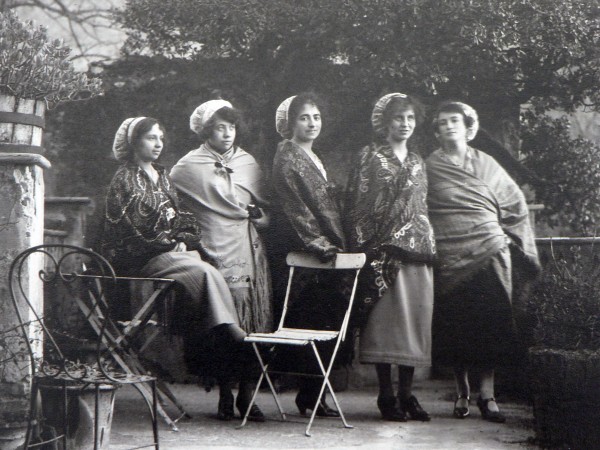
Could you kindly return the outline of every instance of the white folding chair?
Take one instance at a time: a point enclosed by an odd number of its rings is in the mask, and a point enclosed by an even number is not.
[[[272,333],[251,333],[244,340],[252,344],[262,370],[250,403],[242,421],[241,428],[246,424],[250,410],[255,401],[262,380],[266,378],[282,418],[286,421],[286,416],[276,391],[270,378],[268,369],[269,363],[265,363],[258,348],[258,344],[270,345],[272,348],[278,345],[303,346],[310,345],[322,373],[323,382],[305,432],[306,436],[310,436],[310,430],[318,408],[319,401],[327,386],[345,427],[352,428],[346,421],[329,379],[336,355],[341,343],[345,339],[353,304],[359,274],[366,261],[366,256],[362,253],[339,253],[333,262],[322,262],[312,255],[302,253],[292,252],[287,255],[286,261],[290,269],[282,316],[277,330]],[[294,272],[296,267],[331,270],[355,270],[354,281],[346,312],[339,330],[324,330],[289,328],[285,327],[286,316],[288,311],[288,305]],[[336,340],[334,350],[327,368],[325,368],[315,342],[328,341]]]

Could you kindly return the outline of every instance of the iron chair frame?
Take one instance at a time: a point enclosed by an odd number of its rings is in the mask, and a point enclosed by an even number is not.
[[[106,357],[113,361],[115,356],[104,332],[111,323],[102,283],[96,283],[98,290],[95,296],[90,293],[91,311],[96,310],[102,311],[105,319],[97,332],[98,336],[96,343],[96,364],[93,369],[88,365],[69,360],[62,351],[53,333],[47,325],[44,312],[37,310],[24,288],[25,275],[23,272],[25,263],[37,254],[51,262],[53,271],[42,268],[37,275],[44,286],[60,282],[69,285],[81,277],[76,271],[64,272],[60,269],[63,263],[76,255],[91,260],[104,283],[115,285],[118,279],[110,263],[102,256],[91,250],[68,244],[46,244],[32,247],[18,254],[10,266],[8,280],[12,303],[19,323],[18,327],[26,344],[30,365],[31,377],[30,403],[24,449],[33,448],[62,440],[65,449],[68,449],[69,424],[68,417],[68,392],[77,389],[83,390],[92,385],[95,389],[94,422],[94,450],[99,448],[99,394],[102,386],[109,385],[116,387],[126,384],[133,385],[141,394],[140,385],[150,384],[151,399],[144,397],[150,411],[153,433],[153,443],[135,448],[153,447],[159,450],[158,420],[157,406],[158,402],[156,380],[154,376],[128,373],[121,374],[108,367]],[[61,434],[44,441],[30,444],[38,413],[38,396],[41,387],[48,386],[47,382],[51,382],[50,386],[62,389],[63,413]],[[41,348],[42,357],[35,350],[27,331],[30,326],[39,326],[43,342]],[[20,298],[24,301],[32,320],[24,319],[19,305]],[[52,361],[46,359],[46,349],[55,355]]]
[[[339,347],[345,339],[353,306],[359,274],[366,261],[366,255],[362,253],[338,253],[334,261],[322,262],[312,255],[298,252],[290,252],[286,258],[286,263],[290,267],[282,315],[277,330],[272,333],[251,333],[244,340],[252,344],[261,368],[261,372],[251,400],[243,418],[240,428],[244,426],[247,422],[250,410],[256,399],[262,380],[266,379],[283,421],[287,418],[270,377],[268,369],[270,362],[265,363],[257,344],[271,345],[271,351],[278,345],[304,346],[309,345],[312,349],[321,371],[321,375],[306,374],[305,376],[317,376],[323,378],[318,396],[304,434],[310,437],[310,430],[316,414],[321,397],[327,387],[339,412],[342,421],[345,428],[353,428],[346,420],[329,379]],[[339,330],[329,330],[286,328],[285,323],[294,272],[297,267],[314,269],[333,270],[355,270],[354,280],[347,308]],[[336,343],[327,368],[323,364],[315,342],[335,340]]]
[[[117,277],[116,281],[150,281],[155,283],[154,291],[135,314],[131,320],[123,323],[123,327],[118,327],[113,321],[106,318],[101,310],[91,310],[80,298],[75,298],[76,303],[92,328],[96,333],[100,333],[104,325],[105,343],[113,352],[119,347],[123,353],[115,358],[116,362],[125,373],[132,374],[137,374],[147,371],[138,356],[157,336],[156,330],[144,343],[139,349],[135,349],[131,343],[144,328],[151,318],[157,312],[160,305],[159,298],[167,302],[167,295],[176,281],[172,279],[158,278]],[[157,407],[158,414],[162,417],[167,425],[171,427],[171,431],[178,431],[177,422],[183,418],[191,418],[169,388],[161,379],[157,378],[157,392],[159,400]],[[179,416],[173,420],[161,405],[167,399],[179,410]],[[79,274],[78,277],[86,280],[92,290],[94,284],[103,280],[105,276],[85,274]],[[142,387],[139,391],[149,405],[151,401],[152,393]]]

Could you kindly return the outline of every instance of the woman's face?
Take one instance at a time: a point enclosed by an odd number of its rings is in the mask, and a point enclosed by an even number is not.
[[[441,112],[438,116],[438,136],[442,143],[447,142],[447,143],[466,142],[467,138],[467,129],[463,114],[456,112]]]
[[[153,162],[157,160],[161,153],[163,148],[164,133],[162,131],[159,124],[155,124],[149,131],[141,135],[135,147],[134,154],[136,160],[143,162]]]
[[[399,108],[394,111],[388,126],[387,140],[390,142],[400,142],[408,140],[413,133],[416,125],[416,117],[413,108],[409,107],[410,108]]]
[[[293,137],[300,142],[312,142],[319,136],[321,128],[321,115],[319,110],[315,105],[306,103],[302,106],[296,119],[293,124]]]
[[[212,133],[209,139],[209,145],[220,153],[225,153],[233,146],[236,135],[236,125],[228,121],[219,118],[214,124]]]

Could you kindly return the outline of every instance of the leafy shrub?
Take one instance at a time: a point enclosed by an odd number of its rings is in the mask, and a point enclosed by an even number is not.
[[[596,350],[600,348],[600,275],[600,267],[593,254],[593,247],[589,255],[578,246],[572,246],[563,254],[557,254],[551,247],[548,261],[545,265],[544,272],[532,291],[528,303],[528,308],[535,319],[534,334],[534,343],[538,346],[568,350]]]
[[[552,119],[544,115],[537,116],[532,112],[528,112],[523,115],[522,151],[525,156],[525,165],[540,177],[536,185],[536,200],[546,206],[539,214],[539,218],[546,221],[551,226],[570,227],[574,232],[586,235],[595,235],[595,231],[600,223],[600,147],[593,142],[582,138],[572,139],[569,134],[568,118]]]
[[[13,11],[0,13],[0,92],[21,98],[32,99],[44,99],[49,106],[54,106],[62,102],[86,98],[102,93],[100,79],[94,78],[88,78],[86,74],[75,72],[72,64],[68,59],[71,49],[59,39],[52,40],[48,37],[46,27],[35,27],[33,22],[22,22]]]

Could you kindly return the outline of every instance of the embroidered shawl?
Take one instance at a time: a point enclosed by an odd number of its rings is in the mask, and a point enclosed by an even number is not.
[[[222,274],[230,288],[240,315],[242,326],[247,332],[270,331],[271,315],[271,283],[264,243],[249,218],[248,204],[267,207],[262,173],[254,158],[236,145],[222,155],[215,151],[205,143],[183,157],[173,168],[170,175],[180,195],[183,206],[195,216],[202,231],[202,244],[207,254],[216,262],[216,266]]]
[[[508,241],[512,242],[516,251],[520,252],[527,272],[533,275],[539,271],[539,264],[533,231],[530,225],[527,206],[524,195],[518,186],[500,165],[490,156],[476,149],[471,148],[473,173],[468,171],[445,158],[441,149],[436,150],[427,160],[427,172],[429,183],[428,202],[430,219],[435,230],[439,264],[436,282],[442,292],[447,292],[481,268],[486,261],[506,246]]]
[[[345,248],[345,240],[340,217],[339,207],[335,197],[333,185],[326,180],[310,158],[299,146],[289,140],[284,140],[278,146],[273,165],[273,181],[279,204],[284,217],[280,225],[288,231],[287,235],[293,242],[282,243],[291,249],[306,250],[322,257],[341,250]]]
[[[189,250],[201,250],[199,230],[192,214],[180,210],[177,194],[163,167],[157,164],[153,164],[159,175],[158,181],[155,185],[144,170],[134,163],[126,163],[117,170],[110,184],[106,198],[104,229],[101,252],[115,267],[117,271],[121,268],[133,271],[140,269],[152,258],[176,247],[174,241],[185,242]]]
[[[368,260],[361,277],[360,297],[365,305],[362,309],[365,314],[370,306],[384,294],[388,287],[394,284],[400,265],[404,262],[432,262],[436,251],[433,230],[429,222],[426,200],[427,190],[427,180],[422,159],[417,153],[409,152],[403,163],[398,159],[389,145],[371,144],[358,153],[354,169],[348,181],[345,208],[345,227],[350,251],[366,253]]]

